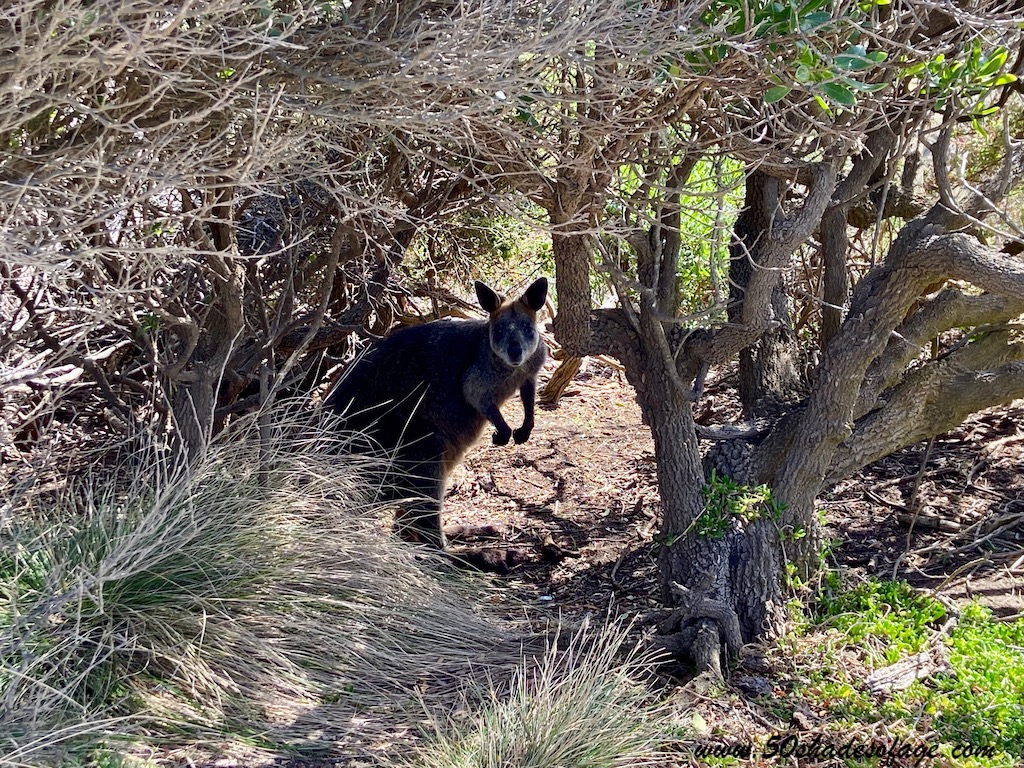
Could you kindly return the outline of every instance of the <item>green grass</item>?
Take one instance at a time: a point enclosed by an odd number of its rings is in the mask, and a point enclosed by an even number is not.
[[[930,704],[946,732],[961,734],[973,745],[993,744],[1019,756],[1024,754],[1024,620],[1005,623],[993,621],[987,609],[974,605],[966,609],[950,640],[950,660],[956,676],[944,676],[937,681],[938,694]]]
[[[1002,622],[993,619],[987,608],[974,604],[963,609],[954,628],[948,634],[936,636],[949,617],[945,605],[900,582],[867,581],[853,586],[844,585],[833,573],[799,633],[782,644],[794,680],[788,697],[768,704],[781,717],[798,702],[822,712],[830,730],[839,733],[878,727],[887,734],[909,738],[935,746],[951,766],[1002,768],[1017,765],[1024,752],[1024,620]],[[916,682],[904,690],[872,695],[862,681],[869,672],[926,649],[933,642],[942,644],[951,668]],[[952,753],[957,747],[980,751],[987,756],[969,759]]]

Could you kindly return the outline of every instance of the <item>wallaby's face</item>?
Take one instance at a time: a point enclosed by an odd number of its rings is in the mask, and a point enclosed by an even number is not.
[[[501,297],[479,280],[474,284],[481,307],[490,314],[489,325],[490,347],[494,354],[513,368],[520,366],[534,354],[540,342],[540,336],[536,326],[536,314],[544,305],[548,286],[546,278],[540,278],[532,284],[520,298],[513,302],[502,302]]]

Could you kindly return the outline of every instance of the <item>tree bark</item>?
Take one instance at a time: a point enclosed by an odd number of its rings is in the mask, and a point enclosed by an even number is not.
[[[905,320],[891,337],[883,354],[871,363],[865,375],[853,417],[859,419],[873,409],[884,391],[896,385],[905,374],[908,365],[920,356],[923,348],[944,332],[953,328],[968,328],[1005,323],[1024,313],[1024,295],[1008,296],[990,293],[971,295],[955,288],[946,288],[935,296],[921,303],[920,307]]]
[[[556,191],[549,214],[552,225],[552,248],[555,265],[555,287],[558,299],[558,311],[553,323],[556,339],[569,355],[579,357],[585,356],[590,345],[590,328],[589,324],[591,308],[590,274],[591,252],[587,204],[587,177],[574,169],[562,169],[556,184]]]
[[[833,342],[824,352],[814,388],[801,411],[774,431],[757,452],[755,476],[772,480],[777,496],[788,505],[783,519],[787,531],[793,535],[787,554],[805,577],[817,568],[821,541],[813,504],[831,470],[838,448],[854,436],[854,416],[867,368],[886,351],[893,330],[901,324],[924,291],[947,279],[959,279],[1007,297],[1024,296],[1024,263],[983,247],[965,234],[944,234],[936,221],[946,217],[941,211],[906,226],[892,246],[885,264],[868,274],[857,287],[848,317]],[[1016,369],[1013,364],[987,376],[992,383],[985,396],[998,400],[1014,391],[1013,378]],[[915,391],[912,384],[901,407],[922,419],[920,395],[928,396],[925,390]],[[956,411],[941,373],[933,383],[948,392],[939,402]],[[970,345],[972,355],[984,355],[983,346]],[[775,472],[770,465],[780,454],[784,457]],[[954,385],[965,387],[972,383],[954,379]],[[979,389],[987,374],[980,374]],[[889,416],[884,423],[897,423]]]
[[[175,423],[178,448],[192,460],[202,454],[217,429],[217,410],[221,381],[232,353],[245,326],[243,303],[244,270],[238,264],[238,251],[231,208],[234,187],[223,185],[214,188],[215,201],[211,207],[220,216],[209,223],[210,233],[209,242],[215,248],[205,259],[205,277],[210,283],[210,301],[203,316],[198,319],[198,340],[185,367],[169,382],[171,407]],[[182,194],[183,204],[187,209],[192,201],[188,194]]]
[[[820,346],[823,350],[837,334],[841,325],[849,292],[849,282],[847,256],[849,245],[847,228],[851,207],[860,199],[866,197],[873,183],[880,183],[884,177],[884,160],[895,142],[895,136],[888,127],[884,126],[869,133],[863,152],[855,159],[848,175],[838,186],[832,201],[822,217],[820,229],[823,278],[823,293],[822,322],[820,334]]]
[[[781,271],[775,270],[763,274],[770,286],[769,314],[761,320],[772,325],[752,343],[741,350],[739,366],[739,392],[744,411],[748,416],[759,416],[792,399],[799,380],[796,363],[796,350],[789,322],[789,303],[784,289]],[[730,322],[741,323],[746,292],[756,272],[772,269],[764,263],[764,245],[772,236],[772,228],[781,204],[781,183],[761,171],[754,171],[747,175],[745,204],[734,226],[734,234],[730,247],[730,304],[728,315]]]
[[[856,424],[852,435],[838,447],[825,483],[834,483],[872,462],[903,448],[955,428],[974,412],[996,405],[1006,404],[1024,396],[1024,343],[1012,343],[1008,332],[991,333],[985,340],[975,342],[940,360],[917,369],[887,396],[884,404]]]
[[[907,368],[926,341],[958,323],[1004,321],[1024,310],[1024,264],[982,246],[965,234],[944,234],[969,222],[957,212],[936,207],[902,229],[883,264],[868,274],[855,289],[849,309],[823,353],[812,390],[801,403],[789,401],[785,360],[765,341],[744,354],[744,404],[748,411],[777,410],[750,441],[722,440],[710,454],[716,468],[728,472],[738,483],[768,483],[785,507],[779,519],[731,520],[719,537],[697,534],[695,524],[706,511],[690,383],[707,364],[723,362],[785,325],[789,309],[776,301],[782,286],[780,275],[795,251],[820,226],[828,208],[839,226],[845,229],[849,202],[861,196],[892,140],[880,131],[837,190],[835,165],[825,162],[792,171],[806,187],[803,203],[789,214],[782,210],[780,182],[765,171],[755,171],[747,181],[747,205],[737,223],[732,248],[732,303],[727,326],[693,331],[673,324],[674,295],[667,287],[678,256],[676,241],[659,236],[659,227],[671,228],[671,198],[658,203],[651,230],[627,236],[637,253],[637,282],[620,289],[620,309],[592,311],[588,316],[588,353],[603,352],[623,360],[654,439],[664,516],[659,563],[667,612],[660,625],[666,648],[692,652],[699,646],[709,669],[716,666],[707,642],[709,628],[717,627],[720,648],[768,636],[780,629],[787,560],[806,578],[820,566],[821,538],[813,505],[825,482],[910,440],[922,439],[957,423],[970,411],[1022,394],[1022,344],[1010,341],[1005,330],[988,329],[983,340],[975,332],[962,348],[907,375]],[[922,297],[949,278],[970,282],[986,292],[979,296],[956,290],[922,302]],[[846,269],[844,248],[836,248],[832,267]]]

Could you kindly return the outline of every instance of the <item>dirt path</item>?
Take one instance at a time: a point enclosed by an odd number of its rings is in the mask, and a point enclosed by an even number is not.
[[[446,524],[497,525],[523,559],[506,578],[512,591],[543,615],[634,612],[656,607],[659,600],[655,559],[659,512],[653,446],[630,387],[617,372],[590,361],[555,409],[539,411],[532,440],[524,446],[477,447],[454,476],[446,507]],[[916,518],[908,507],[926,445],[913,446],[878,462],[832,490],[821,498],[836,545],[833,564],[886,578],[896,576],[957,599],[976,597],[1003,616],[1024,612],[1024,402],[1011,407],[984,412],[934,442],[920,480]],[[699,407],[720,419],[736,409],[730,391],[720,386]],[[506,416],[514,426],[522,417],[507,405]]]

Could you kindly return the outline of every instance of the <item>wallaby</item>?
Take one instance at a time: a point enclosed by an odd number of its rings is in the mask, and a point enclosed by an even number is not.
[[[547,278],[539,278],[516,301],[505,301],[482,281],[474,283],[478,302],[489,315],[488,320],[440,320],[399,330],[375,344],[348,370],[323,405],[344,417],[344,428],[361,431],[394,460],[398,471],[389,491],[391,500],[407,500],[396,515],[396,529],[404,539],[428,543],[442,549],[447,545],[441,523],[441,510],[449,474],[481,434],[488,421],[494,426],[493,444],[525,443],[533,430],[536,377],[545,360],[547,351],[536,326],[536,314],[544,305],[548,287]],[[514,431],[503,418],[499,407],[518,390],[526,413],[523,424]]]

